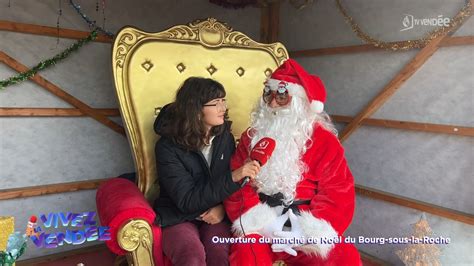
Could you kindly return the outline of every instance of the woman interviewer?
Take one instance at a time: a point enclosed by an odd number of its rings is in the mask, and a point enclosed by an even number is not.
[[[164,107],[155,122],[155,131],[161,136],[155,148],[158,178],[160,186],[160,196],[153,205],[157,215],[157,222],[162,228],[162,240],[163,252],[171,261],[174,266],[185,265],[228,265],[229,245],[212,243],[212,237],[230,237],[230,226],[226,220],[222,201],[240,188],[240,181],[245,177],[255,178],[260,169],[259,164],[254,161],[246,163],[243,167],[231,172],[230,167],[230,159],[235,149],[235,142],[230,130],[230,123],[227,118],[226,92],[221,84],[211,79],[192,77],[186,80],[176,94],[175,102]]]

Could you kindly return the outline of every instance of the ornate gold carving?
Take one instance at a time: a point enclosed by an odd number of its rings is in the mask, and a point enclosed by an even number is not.
[[[152,231],[150,225],[146,221],[142,220],[131,220],[123,226],[118,232],[118,236],[117,237],[119,246],[124,250],[132,252],[133,260],[139,265],[153,265],[153,255],[152,250],[153,238]]]
[[[126,56],[127,56],[129,52],[131,47],[141,39],[145,36],[143,35],[131,28],[127,29],[125,29],[120,33],[120,37],[115,45],[116,45],[115,54],[115,59],[116,65],[120,67],[121,68],[123,68],[123,64]]]
[[[198,35],[201,42],[206,45],[212,47],[218,46],[222,44],[224,40],[225,35],[231,32],[233,29],[224,24],[219,22],[215,18],[210,18],[204,21],[198,20],[194,22],[189,24],[190,27],[198,29]]]
[[[169,39],[189,41],[199,41],[198,33],[196,29],[191,28],[184,25],[178,25],[180,26],[175,26],[165,31],[156,34],[155,36],[162,39]]]
[[[145,246],[151,246],[152,239],[150,239],[151,229],[147,222],[140,220],[132,220],[123,226],[123,228],[118,232],[119,245],[124,249],[128,251],[133,251],[141,244]]]
[[[212,47],[242,47],[266,50],[273,55],[276,61],[280,64],[284,62],[288,57],[288,53],[281,43],[266,44],[262,44],[254,41],[244,34],[238,31],[233,31],[232,28],[218,21],[214,18],[209,18],[203,21],[198,20],[187,25],[179,25],[158,33],[147,33],[134,28],[126,28],[120,31],[117,36],[118,40],[115,45],[114,58],[115,64],[122,69],[125,57],[130,53],[132,47],[138,43],[149,39],[160,40],[170,40],[199,43],[205,46]]]

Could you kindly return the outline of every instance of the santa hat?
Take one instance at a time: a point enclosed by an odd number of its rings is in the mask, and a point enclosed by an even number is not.
[[[314,75],[307,73],[294,59],[288,59],[272,73],[271,77],[267,80],[267,84],[271,87],[278,88],[281,82],[283,81],[288,83],[287,88],[290,95],[296,95],[308,98],[311,108],[314,112],[319,113],[323,111],[326,98],[326,93],[324,85],[320,78]]]
[[[31,216],[28,223],[28,227],[33,227],[35,226],[37,221],[37,217],[34,215],[32,216]]]

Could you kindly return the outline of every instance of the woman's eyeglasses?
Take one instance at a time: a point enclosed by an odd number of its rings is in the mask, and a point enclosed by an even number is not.
[[[272,91],[268,85],[266,83],[262,96],[265,103],[269,104],[271,103],[273,99],[275,99],[277,104],[283,106],[289,103],[290,97],[289,92],[288,94],[287,83],[285,82],[280,82],[276,91]]]
[[[205,104],[202,106],[207,107],[215,107],[218,111],[221,110],[227,110],[227,103],[225,99],[221,100],[223,101],[219,101],[215,103],[211,104]]]

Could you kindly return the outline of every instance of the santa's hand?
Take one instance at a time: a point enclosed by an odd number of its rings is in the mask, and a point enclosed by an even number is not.
[[[296,251],[293,249],[291,244],[273,244],[271,247],[273,252],[285,252],[290,255],[295,256],[297,256],[297,251]]]
[[[273,233],[274,237],[282,238],[285,244],[273,244],[271,249],[275,252],[279,252],[284,251],[291,255],[297,256],[293,254],[297,253],[292,249],[305,244],[304,234],[301,228],[301,225],[297,217],[290,208],[288,212],[291,225],[291,231],[278,231]],[[280,249],[282,251],[276,251]]]
[[[303,239],[304,235],[299,221],[297,216],[293,213],[292,209],[289,209],[287,213],[289,217],[291,224],[291,231],[282,231],[284,230],[275,231],[274,234],[275,237],[288,238],[294,239],[298,238],[299,239]]]
[[[283,227],[285,223],[288,219],[288,213],[286,213],[284,214],[279,216],[271,223],[265,226],[262,231],[262,235],[265,237],[269,238],[273,238],[275,232],[278,232],[283,230]]]

